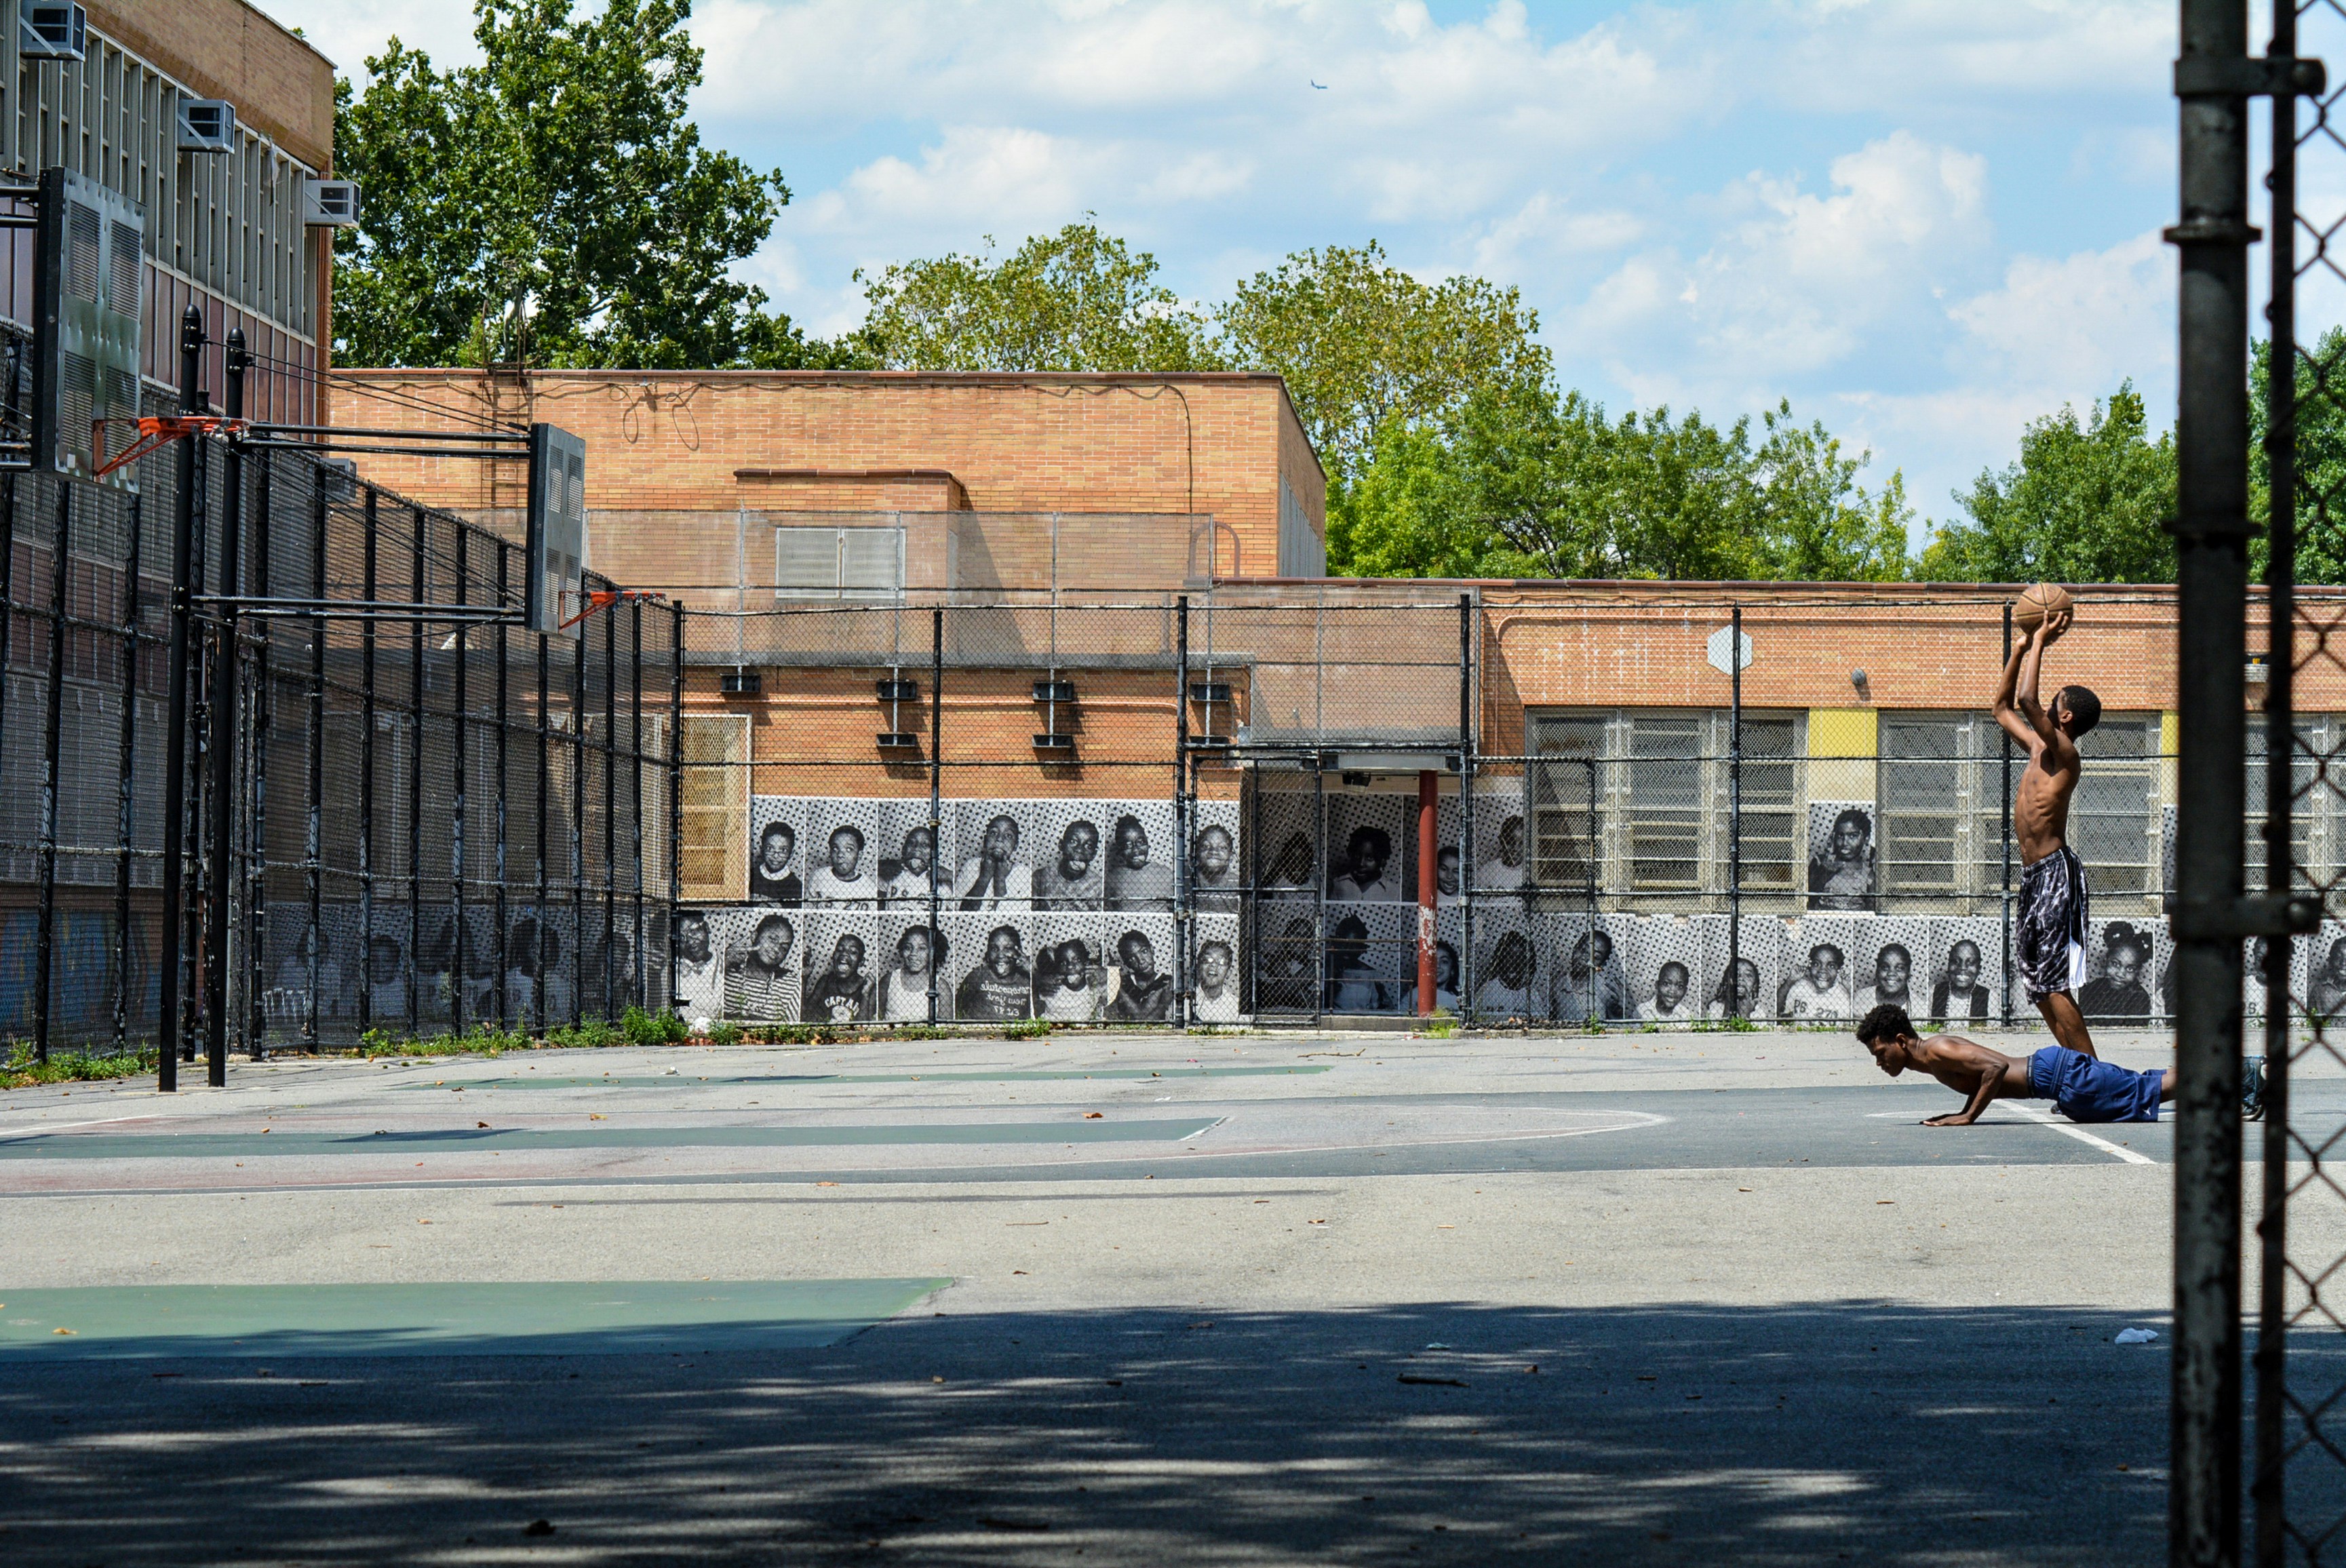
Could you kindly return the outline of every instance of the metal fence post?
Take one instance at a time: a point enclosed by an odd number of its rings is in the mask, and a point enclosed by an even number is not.
[[[1740,952],[1741,850],[1741,729],[1742,611],[1739,603],[1730,606],[1730,722],[1729,760],[1729,868],[1728,964],[1722,983],[1723,996],[1722,1019],[1729,1022],[1739,1015]]]
[[[407,1028],[411,1036],[419,1033],[421,1024],[423,771],[426,709],[424,627],[420,617],[411,622],[411,677],[408,695],[412,755],[409,769],[408,871]],[[421,605],[427,599],[426,514],[420,508],[411,508],[413,558],[413,604]]]
[[[508,890],[508,820],[509,643],[507,621],[501,618],[495,628],[496,725],[494,751],[494,855],[495,876],[493,908],[495,973],[494,983],[497,1029],[502,1033],[511,1026],[511,1013],[507,978],[511,963]],[[501,615],[511,607],[511,546],[502,539],[496,542],[495,601]]]
[[[945,609],[941,606],[933,608],[933,634],[929,761],[931,850],[929,913],[931,952],[928,974],[928,1022],[933,1025],[938,1022],[940,1010],[939,973],[943,959],[937,949],[942,938],[940,917],[941,899],[939,878],[944,854],[941,806],[941,753],[944,654]]]
[[[357,969],[356,1008],[357,1025],[362,1039],[372,1029],[374,875],[373,855],[374,757],[376,718],[376,632],[372,616],[361,620],[360,717],[357,845],[361,916],[357,952],[350,957]],[[378,494],[371,485],[364,494],[362,596],[371,604],[378,599]]]
[[[128,533],[124,597],[122,712],[120,716],[117,792],[118,857],[116,871],[116,975],[113,1016],[115,1050],[118,1054],[128,1049],[133,963],[131,906],[136,795],[136,712],[138,696],[139,587],[141,529],[140,497],[128,498],[126,517]]]
[[[304,890],[306,897],[306,999],[302,1028],[304,1049],[314,1054],[321,1044],[321,990],[323,964],[322,881],[324,764],[324,704],[327,672],[325,646],[328,622],[321,614],[310,616],[311,657],[309,677],[304,854]],[[317,475],[313,489],[309,590],[321,603],[326,596],[327,534],[330,506],[322,472]]]
[[[1189,865],[1190,824],[1186,785],[1189,759],[1188,693],[1189,646],[1189,599],[1186,594],[1177,596],[1176,748],[1173,774],[1175,825],[1175,917],[1174,989],[1178,1001],[1178,1022],[1186,1028],[1191,1022],[1190,970],[1191,945],[1194,933],[1193,889]]]
[[[465,990],[469,982],[472,942],[465,905],[466,860],[465,822],[468,760],[467,733],[470,727],[468,682],[469,646],[467,624],[461,617],[454,623],[451,712],[453,792],[450,804],[452,916],[449,962],[449,1015],[451,1034],[462,1035],[465,1028]],[[455,605],[461,609],[469,604],[469,527],[459,523],[454,526],[454,572]]]
[[[182,438],[178,454],[167,679],[166,749],[158,1014],[158,1092],[177,1092],[178,1059],[181,1042],[179,1015],[186,794],[189,648],[192,586],[190,580],[197,475],[194,438]],[[183,313],[180,331],[181,368],[180,405],[183,412],[197,412],[205,402],[199,388],[204,328],[199,308],[190,302]]]
[[[209,717],[209,759],[211,777],[207,829],[211,864],[205,955],[205,1044],[209,1077],[215,1086],[225,1084],[231,912],[234,765],[240,727],[239,596],[242,594],[243,461],[239,446],[232,439],[225,453],[220,563],[220,602],[214,636],[216,648]],[[231,328],[225,342],[224,411],[231,419],[243,416],[247,345],[241,328]]]
[[[2238,0],[2182,0],[2178,76],[2181,220],[2166,234],[2180,249],[2178,450],[2178,758],[2174,1295],[2169,1555],[2177,1568],[2231,1568],[2240,1553],[2239,1086],[2242,997],[2244,691],[2248,449],[2248,218],[2247,7]]]
[[[668,907],[668,997],[670,1009],[676,1009],[677,969],[674,936],[676,916],[682,901],[681,833],[683,745],[682,737],[686,637],[685,607],[679,604],[670,606],[672,655],[670,676],[670,715],[668,786],[669,807],[668,835],[669,894]]]
[[[1460,930],[1457,983],[1458,1011],[1462,1023],[1471,1024],[1474,1018],[1474,920],[1478,859],[1474,853],[1474,788],[1479,766],[1476,728],[1474,599],[1471,591],[1460,595],[1460,791],[1461,803],[1459,895]],[[1529,777],[1525,771],[1527,802]]]
[[[250,1047],[255,1057],[265,1055],[268,1033],[265,973],[267,811],[268,806],[268,739],[272,722],[272,622],[263,619],[254,660],[252,732],[248,746],[250,789],[250,820],[246,836],[246,1000]],[[264,461],[256,478],[250,579],[257,597],[271,595],[271,510],[274,494],[274,460]]]
[[[37,863],[37,913],[34,1021],[35,1058],[44,1063],[49,1060],[53,1015],[55,892],[58,827],[63,707],[66,653],[73,486],[61,477],[57,483],[56,509],[52,537],[52,578],[49,605],[48,675],[44,723],[44,745]]]
[[[2265,694],[2267,893],[2286,895],[2293,891],[2293,783],[2297,738],[2293,718],[2297,399],[2294,311],[2295,257],[2296,92],[2275,91],[2271,104],[2270,276],[2266,457],[2268,462],[2267,687]],[[2253,1458],[2254,1554],[2259,1568],[2280,1568],[2286,1558],[2286,1306],[2291,998],[2288,951],[2282,946],[2267,962],[2258,1329],[2254,1356]],[[2298,47],[2296,4],[2290,0],[2274,8],[2270,57],[2292,59]]]
[[[2012,929],[2014,895],[2013,869],[2013,738],[1999,726],[2001,776],[2000,829],[2002,866],[1999,903],[2002,932],[2002,972],[2005,978],[2000,993],[2000,1023],[2008,1029],[2013,1020],[2014,944]],[[2003,658],[2009,665],[2013,642],[2013,605],[2006,600],[2002,610]]]

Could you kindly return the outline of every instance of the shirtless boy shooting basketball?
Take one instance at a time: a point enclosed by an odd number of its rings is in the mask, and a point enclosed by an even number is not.
[[[2066,629],[2073,616],[2065,593],[2058,596],[2034,626],[2025,626],[2003,673],[1992,707],[1998,724],[2029,751],[2013,804],[2013,827],[2024,864],[2014,932],[2014,959],[2028,998],[2039,1009],[2058,1044],[2090,1058],[2096,1054],[2076,995],[2084,984],[2089,897],[2083,861],[2066,841],[2066,820],[2082,766],[2076,740],[2096,728],[2102,706],[2095,693],[2081,685],[2063,686],[2047,707],[2038,697],[2043,654]]]
[[[1870,1011],[1856,1032],[1884,1073],[1896,1077],[1910,1069],[1927,1074],[1967,1098],[1963,1109],[1925,1119],[1924,1126],[1964,1126],[1974,1124],[1993,1101],[1999,1098],[2046,1098],[2069,1120],[2081,1123],[2156,1122],[2160,1105],[2173,1096],[2176,1080],[2174,1069],[2133,1071],[2055,1045],[2042,1048],[2025,1057],[2011,1056],[1955,1034],[1919,1038],[1905,1010],[1886,1003]],[[2262,1113],[2262,1057],[2245,1059],[2241,1109],[2251,1120]]]

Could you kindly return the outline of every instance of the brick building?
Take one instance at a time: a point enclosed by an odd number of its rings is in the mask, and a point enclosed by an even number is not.
[[[1900,961],[1964,996],[1962,952],[1984,954],[1999,1011],[2013,863],[2003,801],[2018,766],[1986,709],[2005,649],[2007,587],[1904,585],[1347,581],[1322,578],[1325,482],[1280,382],[1270,377],[546,373],[353,372],[338,420],[388,426],[542,420],[586,436],[596,569],[688,604],[680,831],[686,896],[720,908],[750,898],[762,835],[784,821],[797,873],[811,880],[831,839],[902,871],[901,841],[942,798],[946,871],[964,880],[990,824],[1018,815],[1035,874],[1066,839],[1181,799],[1190,840],[1218,825],[1236,843],[1255,976],[1308,926],[1313,1009],[1398,995],[1394,972],[1346,989],[1331,977],[1350,942],[1392,972],[1414,942],[1420,772],[1437,773],[1444,931],[1470,983],[1504,956],[1458,921],[1519,927],[1540,981],[1504,986],[1496,1006],[1618,1014],[1669,965],[1725,983],[1753,953],[1787,1009],[1810,953],[1851,954],[1844,990],[1885,993]],[[2148,993],[2166,954],[2159,916],[2173,836],[2173,595],[2163,587],[2090,588],[2047,676],[2096,687],[2106,705],[2072,829],[2096,884],[2097,978],[2112,961]],[[472,463],[373,459],[369,477],[515,530],[518,475]],[[2311,864],[2346,860],[2346,815],[2312,799],[2296,820]],[[2346,712],[2346,676],[2323,665],[2300,683],[2300,706]],[[1746,648],[1738,692],[1730,632],[1739,615]],[[1211,881],[1190,855],[1187,899]],[[1449,908],[1461,883],[1487,913]],[[1678,1016],[1649,996],[1639,1015]]]

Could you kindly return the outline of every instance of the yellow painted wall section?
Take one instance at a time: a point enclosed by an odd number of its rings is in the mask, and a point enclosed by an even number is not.
[[[1877,711],[1871,708],[1810,708],[1808,720],[1809,795],[1811,799],[1843,801],[1871,801],[1876,797],[1874,759],[1878,753]]]

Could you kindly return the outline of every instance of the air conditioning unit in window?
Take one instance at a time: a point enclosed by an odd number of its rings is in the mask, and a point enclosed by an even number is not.
[[[307,227],[354,227],[359,223],[360,188],[356,181],[333,179],[304,179],[302,183],[303,221]]]
[[[52,3],[48,0],[20,0],[20,53],[28,57],[80,61],[87,54],[87,14],[82,5]]]
[[[223,153],[233,151],[238,122],[234,106],[227,100],[180,98],[178,105],[178,149],[184,152]]]

